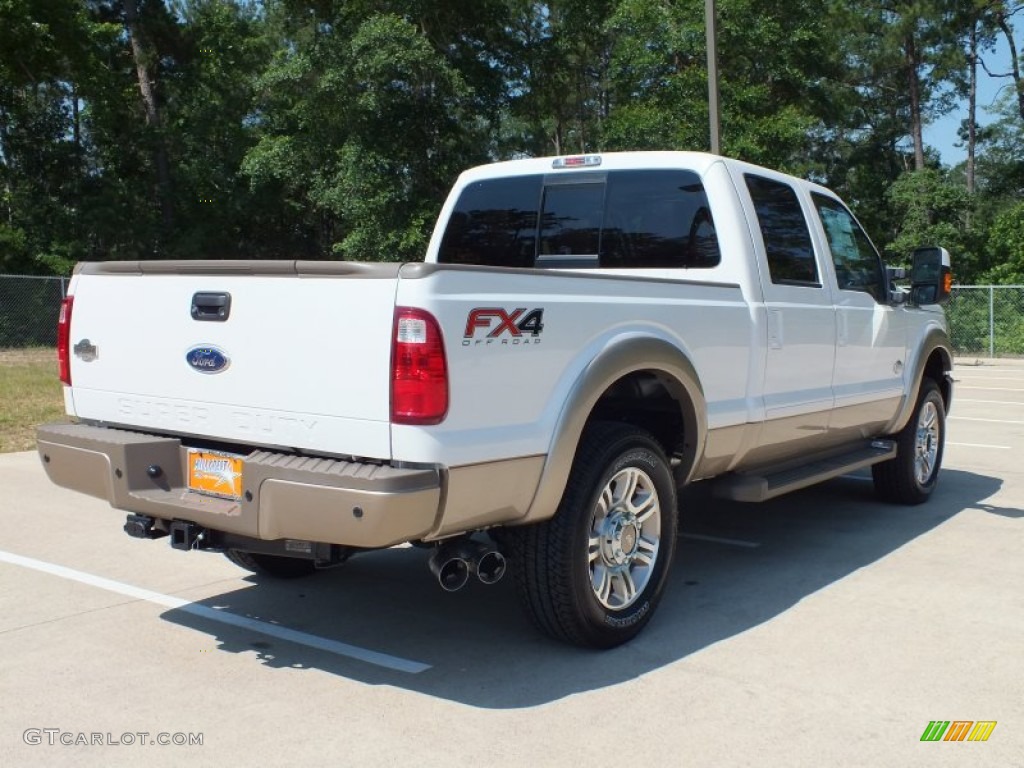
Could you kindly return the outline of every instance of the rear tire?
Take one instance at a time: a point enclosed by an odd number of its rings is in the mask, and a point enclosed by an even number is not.
[[[315,571],[315,565],[312,560],[248,552],[243,550],[229,549],[224,552],[227,559],[236,565],[257,574],[270,576],[276,578],[287,579],[298,578],[310,575]]]
[[[505,530],[520,599],[537,628],[559,640],[585,647],[612,648],[636,636],[651,618],[664,590],[674,554],[678,516],[676,491],[669,463],[662,449],[649,433],[626,424],[598,423],[585,430],[561,501],[554,517],[540,524]]]
[[[929,498],[937,483],[943,454],[945,437],[945,408],[938,385],[932,378],[924,378],[912,418],[896,437],[897,457],[873,466],[872,472],[876,493],[885,501],[910,505],[921,504]]]

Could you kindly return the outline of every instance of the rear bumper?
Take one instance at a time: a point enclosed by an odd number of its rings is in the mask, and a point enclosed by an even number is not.
[[[368,548],[383,547],[424,537],[440,523],[442,476],[438,469],[398,469],[388,466],[297,456],[258,450],[245,457],[242,479],[244,497],[237,501],[201,495],[188,490],[186,481],[187,451],[180,439],[80,424],[53,424],[38,428],[38,448],[46,473],[55,484],[108,501],[115,508],[164,520],[186,520],[211,529],[264,540],[293,539]],[[146,470],[154,464],[161,469],[155,478]]]

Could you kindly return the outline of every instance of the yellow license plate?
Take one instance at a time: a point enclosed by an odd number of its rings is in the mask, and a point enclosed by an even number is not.
[[[194,492],[237,500],[242,497],[242,480],[243,458],[234,455],[196,449],[188,449],[188,488]]]

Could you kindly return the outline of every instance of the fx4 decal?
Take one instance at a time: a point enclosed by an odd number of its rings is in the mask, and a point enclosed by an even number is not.
[[[531,309],[519,308],[510,311],[500,308],[473,308],[468,314],[462,346],[499,343],[504,345],[539,344],[543,326],[543,308]]]

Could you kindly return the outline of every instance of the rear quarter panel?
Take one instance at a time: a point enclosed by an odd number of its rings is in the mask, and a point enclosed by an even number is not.
[[[548,453],[563,406],[588,365],[607,347],[629,337],[662,338],[682,351],[698,371],[706,396],[709,428],[745,423],[756,404],[749,399],[757,391],[751,375],[751,350],[758,347],[751,311],[737,285],[668,280],[668,274],[617,276],[588,273],[445,266],[421,269],[415,279],[407,279],[405,270],[399,283],[398,304],[423,307],[439,318],[447,349],[450,386],[450,408],[444,423],[433,427],[392,426],[392,442],[395,459],[457,466]],[[498,319],[486,328],[466,328],[471,313],[478,308],[497,308],[511,316],[516,309],[543,310],[543,330],[535,337],[526,332],[517,337],[509,329],[490,339],[487,335],[501,324]]]

